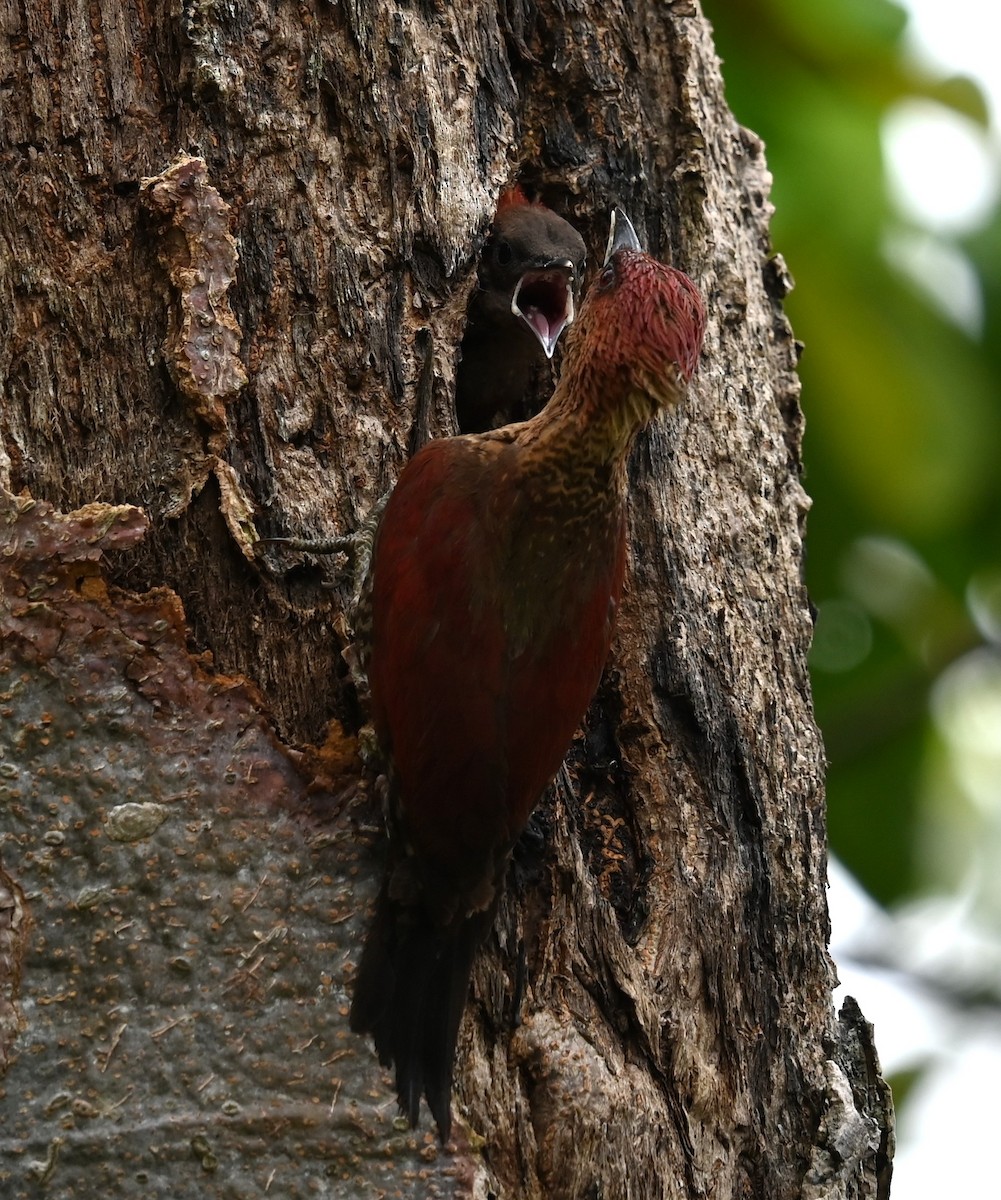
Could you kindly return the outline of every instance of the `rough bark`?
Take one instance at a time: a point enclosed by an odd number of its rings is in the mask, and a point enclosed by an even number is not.
[[[811,624],[801,574],[804,517],[795,344],[780,307],[789,280],[768,245],[769,181],[760,142],[727,112],[709,30],[695,4],[580,0],[238,5],[182,0],[165,9],[115,0],[54,6],[2,0],[0,156],[0,474],[10,494],[0,515],[3,655],[0,659],[0,1072],[0,1178],[5,1196],[50,1195],[466,1195],[508,1197],[866,1197],[887,1194],[893,1119],[866,1025],[854,1010],[835,1022],[826,936],[823,751],[812,717],[806,656]],[[355,531],[417,442],[453,431],[452,382],[477,255],[500,189],[519,177],[577,224],[598,259],[611,204],[622,203],[652,251],[689,271],[711,310],[706,349],[687,403],[644,435],[632,462],[631,565],[617,639],[599,695],[540,816],[546,843],[520,856],[494,936],[480,960],[459,1053],[456,1147],[398,1128],[391,1091],[368,1046],[347,1032],[347,994],[378,867],[378,818],[360,694],[343,658],[351,572],[270,551],[254,555],[256,534],[332,536]]]

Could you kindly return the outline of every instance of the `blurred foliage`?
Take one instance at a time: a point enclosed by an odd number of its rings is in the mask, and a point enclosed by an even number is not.
[[[996,211],[989,227],[943,249],[969,258],[983,299],[983,331],[975,337],[945,317],[948,279],[927,268],[916,280],[893,265],[886,248],[892,237],[929,237],[893,209],[880,139],[884,119],[900,102],[921,99],[946,106],[983,128],[988,121],[983,97],[971,80],[944,77],[910,59],[904,46],[905,13],[889,0],[752,0],[704,0],[721,56],[729,100],[737,118],[764,138],[774,182],[773,242],[797,281],[787,309],[797,336],[806,344],[801,366],[806,421],[806,485],[815,502],[809,521],[807,576],[811,595],[819,611],[813,660],[816,709],[830,755],[829,822],[832,848],[875,897],[887,904],[924,891],[958,886],[983,846],[1001,846],[1001,774],[978,800],[953,720],[951,747],[935,701],[974,651],[997,660],[1001,631],[1001,219]],[[981,699],[998,714],[995,764],[1001,766],[1001,699],[991,691],[1001,673],[994,673]]]

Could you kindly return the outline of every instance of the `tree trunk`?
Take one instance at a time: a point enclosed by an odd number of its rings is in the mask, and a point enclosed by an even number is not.
[[[61,8],[4,0],[0,129],[0,313],[2,650],[0,691],[0,1180],[4,1197],[89,1195],[583,1198],[887,1196],[893,1115],[864,1020],[850,1005],[834,1020],[826,934],[823,751],[812,716],[806,654],[812,628],[801,573],[804,516],[795,343],[780,306],[790,282],[768,245],[768,178],[761,146],[727,111],[709,30],[696,4],[581,0],[236,5],[180,0],[168,6],[70,0]],[[400,1127],[388,1078],[346,1021],[350,985],[377,876],[380,826],[360,681],[345,663],[352,582],[349,566],[253,545],[258,535],[337,536],[355,531],[420,441],[455,431],[452,382],[478,255],[501,188],[518,178],[579,227],[598,261],[612,204],[624,206],[652,252],[688,270],[708,300],[706,351],[686,403],[643,436],[632,461],[631,562],[617,637],[598,697],[541,812],[545,848],[519,856],[491,942],[480,956],[458,1051],[455,1146]]]

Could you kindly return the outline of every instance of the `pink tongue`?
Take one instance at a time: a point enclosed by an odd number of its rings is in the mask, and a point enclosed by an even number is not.
[[[538,333],[541,338],[548,340],[550,333],[550,325],[548,319],[542,311],[534,307],[530,307],[526,310],[523,310],[523,315],[528,322]]]

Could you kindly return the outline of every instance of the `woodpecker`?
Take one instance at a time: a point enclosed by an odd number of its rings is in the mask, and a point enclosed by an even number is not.
[[[697,364],[705,323],[704,303],[689,277],[643,253],[629,220],[616,209],[603,266],[569,335],[562,376],[547,407],[524,423],[430,442],[404,467],[380,522],[372,566],[371,694],[375,729],[391,765],[390,861],[355,983],[350,1023],[355,1031],[371,1033],[383,1065],[393,1065],[401,1110],[415,1127],[424,1094],[443,1142],[450,1136],[453,1060],[475,952],[489,929],[512,848],[558,767],[597,688],[609,649],[626,563],[627,456],[635,436],[657,413],[678,403]]]
[[[456,377],[456,412],[461,432],[480,432],[511,418],[529,390],[536,371],[553,355],[562,332],[574,321],[577,296],[587,260],[583,237],[566,221],[539,201],[530,201],[522,189],[516,186],[503,193],[480,261],[477,288],[471,299]]]

